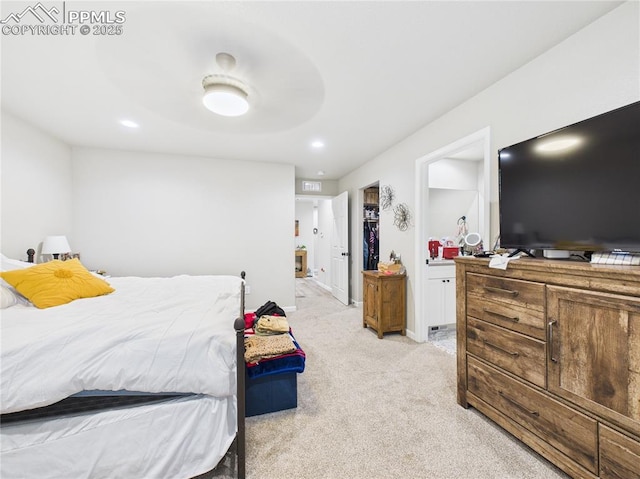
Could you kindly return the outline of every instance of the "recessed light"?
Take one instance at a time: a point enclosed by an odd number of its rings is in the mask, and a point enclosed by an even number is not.
[[[139,128],[140,125],[134,121],[125,119],[120,121],[120,124],[128,128]]]
[[[318,170],[317,173],[318,176],[324,176],[325,174],[324,170]]]
[[[319,140],[316,140],[312,142],[311,145],[313,148],[318,149],[323,148],[325,145],[323,141]]]

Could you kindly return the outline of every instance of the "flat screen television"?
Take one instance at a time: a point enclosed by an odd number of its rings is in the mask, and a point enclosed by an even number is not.
[[[640,252],[640,101],[499,150],[499,181],[500,247],[521,250],[609,251]]]

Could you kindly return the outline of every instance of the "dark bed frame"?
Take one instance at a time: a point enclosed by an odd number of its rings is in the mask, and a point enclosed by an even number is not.
[[[179,395],[152,395],[136,394],[138,395],[70,397],[49,406],[29,410],[0,415],[0,425],[26,421],[35,421],[67,414],[82,413],[107,409],[117,407],[128,407],[162,401],[174,398]],[[237,392],[237,436],[231,448],[235,448],[238,479],[245,479],[246,471],[246,444],[245,411],[246,400],[245,381],[244,339],[245,325],[244,319],[245,307],[245,288],[243,280],[241,287],[240,316],[234,319],[234,327],[236,336]],[[34,250],[30,248],[27,252],[29,262],[33,263]],[[239,275],[244,281],[247,274],[243,270]],[[197,477],[206,477],[208,473]]]
[[[245,307],[245,282],[241,283],[241,315],[234,321],[234,328],[236,332],[237,397],[237,429],[236,444],[237,466],[237,475],[238,479],[245,479],[246,453],[246,439],[245,416],[246,397],[245,378],[245,374],[246,365],[244,357],[244,341],[245,323],[244,319]],[[246,274],[243,270],[240,275],[244,281]]]

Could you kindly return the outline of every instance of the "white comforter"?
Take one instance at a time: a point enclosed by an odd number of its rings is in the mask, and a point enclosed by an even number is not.
[[[107,281],[117,290],[106,296],[77,300],[65,305],[41,310],[34,307],[17,305],[1,311],[1,412],[6,413],[48,405],[84,390],[159,392],[189,392],[221,397],[234,395],[236,388],[235,340],[233,323],[240,313],[240,278],[229,276],[178,276],[171,278],[111,278]]]

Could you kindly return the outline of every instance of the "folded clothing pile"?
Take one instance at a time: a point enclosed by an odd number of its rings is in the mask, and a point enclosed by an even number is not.
[[[306,355],[294,337],[284,312],[274,301],[268,301],[254,312],[245,313],[245,358],[248,377],[255,378],[267,375],[289,372],[295,372],[302,373],[305,368]]]
[[[275,357],[295,352],[296,347],[290,334],[290,328],[284,312],[274,301],[267,301],[264,305],[257,309],[255,313],[245,314],[245,361],[248,363],[255,363],[261,360]]]
[[[245,339],[245,361],[248,363],[253,363],[263,359],[276,357],[285,354],[289,354],[296,351],[296,347],[290,335],[288,334],[279,334],[281,335],[259,336],[252,336]]]
[[[290,329],[287,319],[283,316],[278,316],[264,315],[259,317],[254,324],[253,328],[256,335],[275,335],[288,333]]]

